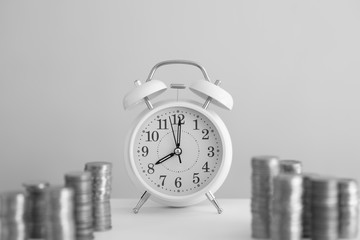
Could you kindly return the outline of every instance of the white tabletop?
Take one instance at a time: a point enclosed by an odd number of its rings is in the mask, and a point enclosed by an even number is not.
[[[250,232],[250,201],[247,199],[218,199],[219,203],[225,212],[219,215],[213,205],[208,200],[202,203],[194,206],[183,208],[173,208],[161,206],[149,200],[143,207],[138,214],[133,214],[132,209],[136,204],[139,199],[115,199],[111,201],[112,207],[112,230],[105,232],[95,232],[95,240],[116,240],[139,239],[174,240],[178,239],[184,240],[221,239],[232,240],[230,239],[243,240],[251,239]]]
[[[219,203],[223,209],[223,213],[219,215],[209,200],[194,206],[183,208],[175,208],[165,207],[151,201],[146,202],[138,214],[135,214],[131,211],[139,199],[113,199],[111,203],[112,205],[112,230],[104,232],[95,232],[95,240],[135,240],[140,239],[153,240],[193,240],[213,240],[230,240],[234,239],[239,240],[251,240],[251,228],[250,199],[218,199]],[[360,240],[360,235],[355,239]]]

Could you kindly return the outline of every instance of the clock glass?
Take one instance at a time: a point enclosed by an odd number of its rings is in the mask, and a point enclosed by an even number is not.
[[[148,186],[156,191],[169,195],[180,196],[189,195],[197,192],[206,187],[215,177],[221,165],[223,151],[222,142],[219,131],[209,118],[203,114],[193,109],[185,107],[169,107],[155,112],[143,122],[135,136],[134,141],[133,155],[136,168],[141,178]]]

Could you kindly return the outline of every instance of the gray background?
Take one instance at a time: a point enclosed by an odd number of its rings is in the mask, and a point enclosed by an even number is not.
[[[86,161],[110,161],[114,163],[113,197],[138,197],[141,192],[133,188],[124,168],[123,149],[125,135],[131,123],[145,106],[127,112],[122,109],[122,97],[133,88],[134,79],[144,80],[153,65],[160,61],[170,59],[187,59],[197,61],[205,67],[212,79],[222,79],[222,87],[234,96],[234,109],[230,112],[211,106],[221,116],[231,132],[234,148],[233,166],[226,182],[218,192],[218,197],[250,197],[250,159],[252,155],[275,154],[283,158],[303,160],[305,171],[355,178],[359,178],[360,143],[360,3],[356,1],[132,1],[0,1],[0,190],[18,189],[22,182],[43,178],[54,184],[61,183],[64,172],[82,169]],[[203,78],[198,69],[187,66],[170,66],[158,70],[155,77],[167,83],[184,83],[188,85],[194,80]],[[169,90],[157,100],[174,98],[174,90]],[[195,95],[185,92],[179,96],[200,100]]]

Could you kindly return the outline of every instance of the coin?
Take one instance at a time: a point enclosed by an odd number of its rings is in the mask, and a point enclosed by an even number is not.
[[[102,172],[106,173],[111,172],[112,164],[109,162],[89,162],[85,164],[85,169],[86,171],[97,172]]]
[[[358,234],[359,208],[359,189],[358,182],[354,179],[339,179],[338,183],[339,197],[339,238],[356,238]]]
[[[27,240],[27,234],[25,218],[26,214],[26,207],[27,201],[25,192],[20,191],[13,191],[9,192],[4,192],[0,194],[0,239],[8,239]]]
[[[302,203],[303,181],[302,175],[294,174],[290,174],[282,173],[274,178],[274,188],[271,212],[272,219],[271,220],[271,239],[283,240],[282,239],[286,240],[301,239],[302,235],[302,210],[303,208]]]
[[[93,203],[92,199],[93,185],[92,186],[93,181],[92,174],[86,171],[76,171],[74,172],[70,172],[65,174],[65,185],[73,189],[74,191],[74,219],[76,231],[76,237],[83,239],[93,239]]]
[[[255,238],[270,238],[270,227],[271,217],[270,215],[271,201],[273,189],[273,179],[279,172],[279,161],[278,157],[274,156],[255,156],[251,159],[252,173],[251,177],[252,181],[251,203],[252,221],[251,219],[252,237]]]
[[[74,193],[73,189],[67,187],[59,186],[51,186],[44,191],[45,201],[45,239],[58,240],[66,239],[69,240],[74,240],[75,238],[74,206]]]
[[[91,172],[92,180],[92,187],[93,219],[93,223],[94,231],[103,231],[111,229],[111,207],[110,203],[111,193],[112,169],[112,164],[108,162],[90,162],[85,164],[85,171]]]
[[[334,240],[338,238],[338,179],[333,177],[321,176],[311,177],[311,215],[312,213],[311,222],[311,238],[315,240],[320,239],[325,239]]]
[[[44,226],[45,217],[44,213],[45,203],[44,195],[44,191],[50,184],[46,181],[30,181],[32,182],[27,182],[22,185],[26,188],[27,196],[27,206],[26,221],[28,234],[29,238],[44,238],[45,231]]]
[[[302,217],[303,238],[311,238],[311,224],[312,212],[311,207],[312,209],[311,203],[312,199],[311,190],[311,179],[319,175],[312,173],[304,173],[302,174],[303,180],[303,219]]]
[[[302,165],[301,161],[293,160],[281,160],[280,163],[280,173],[298,174],[301,174],[302,172]]]

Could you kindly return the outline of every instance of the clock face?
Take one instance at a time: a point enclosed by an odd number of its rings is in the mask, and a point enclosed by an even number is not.
[[[218,130],[212,122],[203,114],[193,109],[185,107],[168,107],[156,112],[146,119],[135,134],[133,151],[133,156],[136,168],[140,176],[145,183],[156,191],[169,195],[178,196],[190,195],[199,191],[208,185],[215,177],[222,163],[223,150],[221,138]]]

